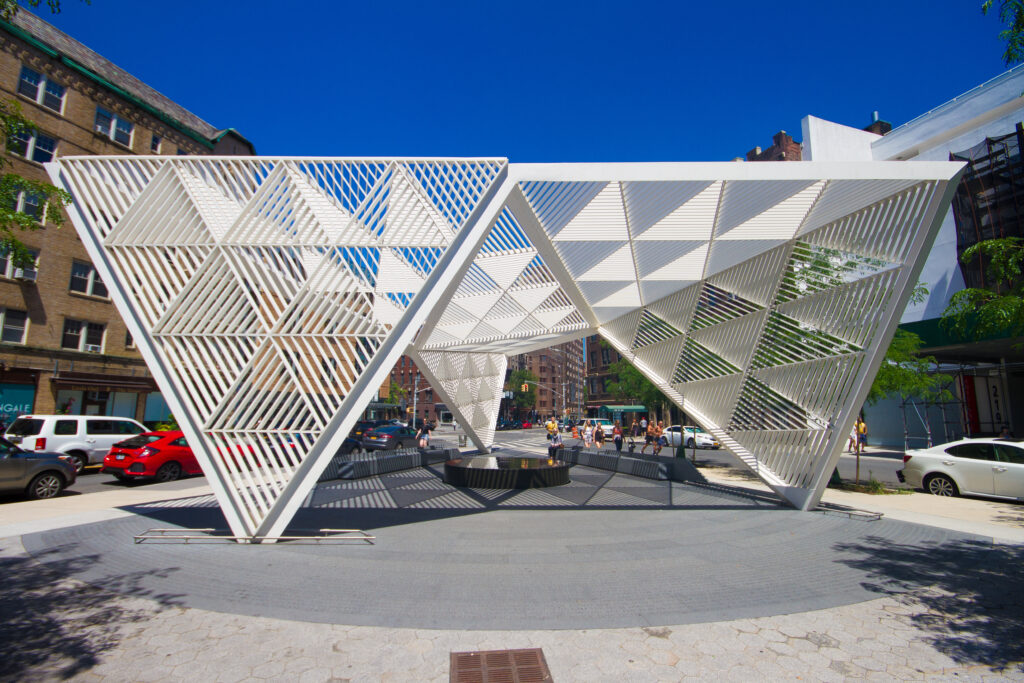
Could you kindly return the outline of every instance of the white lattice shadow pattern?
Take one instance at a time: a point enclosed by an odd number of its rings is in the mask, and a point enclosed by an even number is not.
[[[479,448],[491,445],[508,355],[598,333],[784,497],[800,508],[816,505],[945,211],[958,163],[511,165],[504,159],[354,159],[81,157],[61,159],[47,166],[53,180],[75,196],[72,219],[202,465],[236,535],[280,535],[401,353],[410,353]]]

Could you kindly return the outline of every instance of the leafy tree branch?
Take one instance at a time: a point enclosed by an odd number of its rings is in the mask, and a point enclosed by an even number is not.
[[[1005,40],[1007,45],[1003,57],[1005,65],[1009,66],[1024,59],[1024,0],[1000,0],[999,17],[1002,23],[1008,27],[999,33],[1000,39]],[[982,13],[987,15],[991,10],[994,4],[994,0],[985,0],[981,5]]]
[[[985,271],[988,288],[967,288],[954,294],[942,316],[942,325],[949,332],[963,338],[978,339],[1008,334],[1012,337],[1024,336],[1024,245],[1024,240],[1015,236],[982,241],[965,250],[961,258],[965,264],[977,259],[983,259],[986,265]]]

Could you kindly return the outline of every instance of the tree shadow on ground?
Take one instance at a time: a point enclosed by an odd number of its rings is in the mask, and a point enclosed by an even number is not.
[[[178,604],[179,596],[156,593],[140,586],[145,575],[167,576],[172,570],[132,572],[111,576],[99,583],[85,584],[71,579],[101,560],[96,554],[54,559],[51,554],[66,554],[74,549],[64,545],[34,558],[19,554],[0,555],[0,615],[0,661],[3,669],[0,680],[9,681],[68,679],[83,673],[99,663],[101,655],[119,645],[123,625],[144,622],[156,611]],[[115,593],[127,594],[153,601],[151,610],[134,606],[120,598]]]
[[[1024,577],[1020,572],[1024,551],[1023,546],[997,545],[981,540],[963,540],[940,543],[903,544],[883,538],[871,537],[856,543],[835,545],[834,549],[844,554],[854,553],[855,558],[837,561],[865,572],[870,579],[862,584],[866,589],[915,607],[909,615],[897,617],[915,626],[936,649],[960,664],[981,664],[998,671],[1024,671],[1024,640],[1020,637],[1024,628]]]

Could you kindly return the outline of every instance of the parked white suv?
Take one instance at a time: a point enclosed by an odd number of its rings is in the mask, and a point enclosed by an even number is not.
[[[27,450],[57,452],[71,457],[79,474],[86,465],[101,463],[113,444],[130,436],[148,431],[146,427],[132,419],[106,416],[62,415],[24,415],[15,419],[5,433],[7,439]]]
[[[991,438],[978,438],[961,440],[926,449],[907,451],[904,457],[904,469],[896,471],[900,481],[939,496],[975,495],[1014,499],[1024,499],[1024,444],[1015,440]]]

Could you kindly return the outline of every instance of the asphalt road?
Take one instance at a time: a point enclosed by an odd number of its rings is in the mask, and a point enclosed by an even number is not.
[[[86,494],[133,486],[165,487],[172,491],[178,482],[163,483],[149,482],[118,482],[112,475],[100,473],[98,466],[92,466],[79,476],[76,482],[64,495]],[[900,487],[895,471],[902,468],[902,461],[896,453],[887,457],[865,455],[860,458],[860,479],[865,482],[873,477],[887,486]],[[495,435],[495,445],[514,447],[528,445],[546,447],[545,431],[541,426],[526,430],[499,431]],[[697,450],[697,462],[721,466],[742,467],[739,460],[726,451]],[[856,457],[844,453],[839,462],[839,473],[843,479],[852,481],[855,477]],[[455,441],[458,433],[442,426],[435,434],[435,439]],[[18,496],[0,496],[0,504],[24,499]],[[572,439],[564,437],[568,445],[572,445]],[[613,448],[609,443],[606,448]]]
[[[893,488],[902,487],[895,472],[903,467],[901,454],[888,452],[876,455],[865,454],[860,457],[859,477],[862,482],[866,482],[873,477],[883,484]],[[513,446],[525,443],[543,445],[547,444],[544,428],[533,428],[528,430],[515,430],[495,432],[495,445],[507,444]],[[698,449],[696,455],[698,465],[705,463],[718,466],[743,467],[740,461],[727,451]],[[840,475],[844,480],[853,481],[857,470],[857,459],[855,455],[843,453],[838,466]],[[567,445],[576,445],[571,437],[562,433]],[[608,441],[605,448],[613,448]],[[443,430],[437,434],[443,438]],[[691,456],[691,451],[687,451],[687,457]]]

